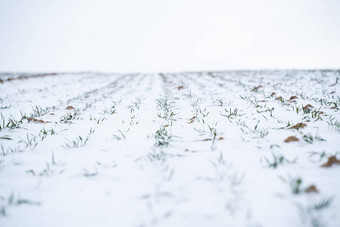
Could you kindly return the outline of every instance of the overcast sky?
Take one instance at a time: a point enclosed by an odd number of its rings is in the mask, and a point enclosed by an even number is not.
[[[336,0],[211,0],[202,1],[194,0],[35,0],[0,0],[0,71],[82,71],[86,70],[120,72],[139,72],[246,69],[285,68],[340,68],[340,1]]]

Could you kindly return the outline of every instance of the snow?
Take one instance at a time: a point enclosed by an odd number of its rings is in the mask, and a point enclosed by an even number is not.
[[[328,168],[320,167],[333,155],[339,159],[340,101],[339,71],[323,70],[293,71],[243,71],[136,74],[67,73],[22,79],[18,79],[20,74],[1,74],[0,95],[1,126],[0,135],[0,226],[313,226],[340,226],[339,179],[340,165],[335,164]],[[298,186],[299,193],[293,193],[293,184],[300,177],[303,182]],[[308,193],[303,190],[313,185],[318,189],[319,193]],[[290,129],[293,125],[303,122],[308,125],[304,128]],[[289,136],[295,136],[299,141],[287,143],[283,141]],[[275,158],[283,157],[275,168],[269,166]],[[312,110],[303,109],[307,104],[313,105]],[[33,122],[33,118],[44,122]]]

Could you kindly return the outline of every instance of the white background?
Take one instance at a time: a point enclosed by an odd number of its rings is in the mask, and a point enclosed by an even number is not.
[[[332,0],[260,0],[242,0],[238,1],[216,0],[203,1],[193,0],[106,0],[43,0],[0,0],[0,71],[81,71],[88,70],[118,72],[141,72],[244,69],[291,68],[340,68],[340,1]]]

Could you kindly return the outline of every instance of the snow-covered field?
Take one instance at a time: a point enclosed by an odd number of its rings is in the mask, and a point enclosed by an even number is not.
[[[218,72],[163,74],[108,74],[90,73],[46,75],[30,77],[16,74],[2,74],[0,84],[0,109],[1,113],[0,140],[0,226],[206,226],[340,226],[340,71],[232,71],[228,72]]]

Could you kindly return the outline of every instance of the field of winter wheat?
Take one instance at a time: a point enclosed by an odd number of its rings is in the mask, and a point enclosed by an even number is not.
[[[244,71],[141,74],[102,74],[98,73],[52,74],[0,74],[0,226],[176,226],[340,226],[340,71],[311,71]]]

